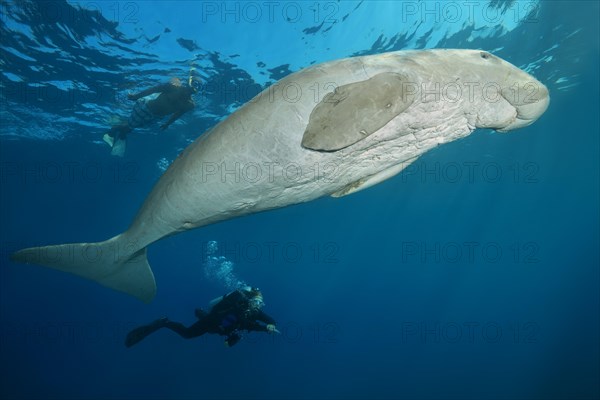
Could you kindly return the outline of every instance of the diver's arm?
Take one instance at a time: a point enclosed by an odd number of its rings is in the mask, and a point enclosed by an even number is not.
[[[147,89],[136,94],[128,94],[128,98],[131,100],[136,100],[154,93],[157,93],[165,91],[169,89],[171,85],[169,84],[162,84]]]
[[[243,328],[249,331],[256,331],[269,332],[269,328],[264,324],[254,321],[247,321],[247,322]]]
[[[173,113],[169,120],[164,124],[161,127],[162,130],[166,129],[167,127],[178,119],[184,114],[188,111],[193,109],[194,107],[194,103],[190,102],[183,108],[179,111]]]
[[[263,322],[268,325],[268,324],[275,325],[276,323],[276,321],[271,317],[267,314],[262,311],[263,310],[259,310],[256,312],[255,319],[256,320]]]
[[[273,334],[274,333],[280,333],[280,332],[276,327],[274,323],[265,324],[261,322],[253,321],[248,321],[243,329],[245,329],[249,331],[261,331]]]
[[[172,115],[167,122],[160,127],[162,131],[163,130],[164,130],[169,127],[168,126],[174,122],[184,114],[188,111],[187,110],[183,111],[179,111],[173,114]]]

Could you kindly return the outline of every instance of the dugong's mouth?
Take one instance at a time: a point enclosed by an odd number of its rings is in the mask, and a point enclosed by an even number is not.
[[[528,126],[538,119],[548,108],[550,100],[548,89],[541,83],[534,79],[523,86],[529,86],[535,89],[527,93],[521,93],[515,96],[514,93],[508,93],[508,91],[502,91],[502,95],[506,101],[512,105],[516,111],[516,115],[515,119],[505,126],[495,130],[499,132],[507,132],[516,129]]]

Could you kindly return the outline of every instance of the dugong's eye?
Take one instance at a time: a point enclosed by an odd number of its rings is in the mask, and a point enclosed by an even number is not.
[[[481,58],[485,59],[489,59],[490,58],[490,54],[485,52],[481,52],[480,54]]]

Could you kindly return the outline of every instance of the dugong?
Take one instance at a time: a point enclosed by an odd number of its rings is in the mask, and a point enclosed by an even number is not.
[[[66,244],[23,249],[10,256],[14,261],[41,265],[78,275],[148,302],[155,296],[156,286],[153,274],[147,260],[147,246],[163,237],[223,220],[313,200],[326,195],[340,197],[367,188],[397,174],[429,149],[467,136],[477,128],[488,128],[504,132],[527,126],[540,117],[549,105],[549,94],[546,87],[524,71],[485,51],[437,49],[394,52],[336,60],[305,68],[273,84],[197,139],[180,154],[156,184],[128,229],[124,232],[103,242]]]

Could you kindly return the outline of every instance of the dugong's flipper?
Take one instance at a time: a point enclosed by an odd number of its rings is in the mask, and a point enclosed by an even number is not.
[[[311,113],[309,121],[302,140],[302,146],[309,149],[321,151],[336,151],[349,146],[367,137],[377,131],[409,107],[413,103],[413,98],[405,95],[405,89],[408,82],[406,77],[398,73],[386,72],[375,75],[370,79],[337,87],[332,93],[327,94]]]
[[[341,197],[361,191],[386,180],[393,176],[397,175],[413,163],[418,157],[415,157],[371,176],[366,177],[350,184],[338,191],[331,194],[332,197]]]
[[[128,250],[130,244],[119,235],[106,241],[97,243],[78,243],[39,247],[34,247],[21,250],[11,255],[11,261],[41,265],[77,275],[118,291],[124,292],[140,299],[145,302],[151,302],[157,290],[153,274],[147,260],[145,247],[132,254]]]

